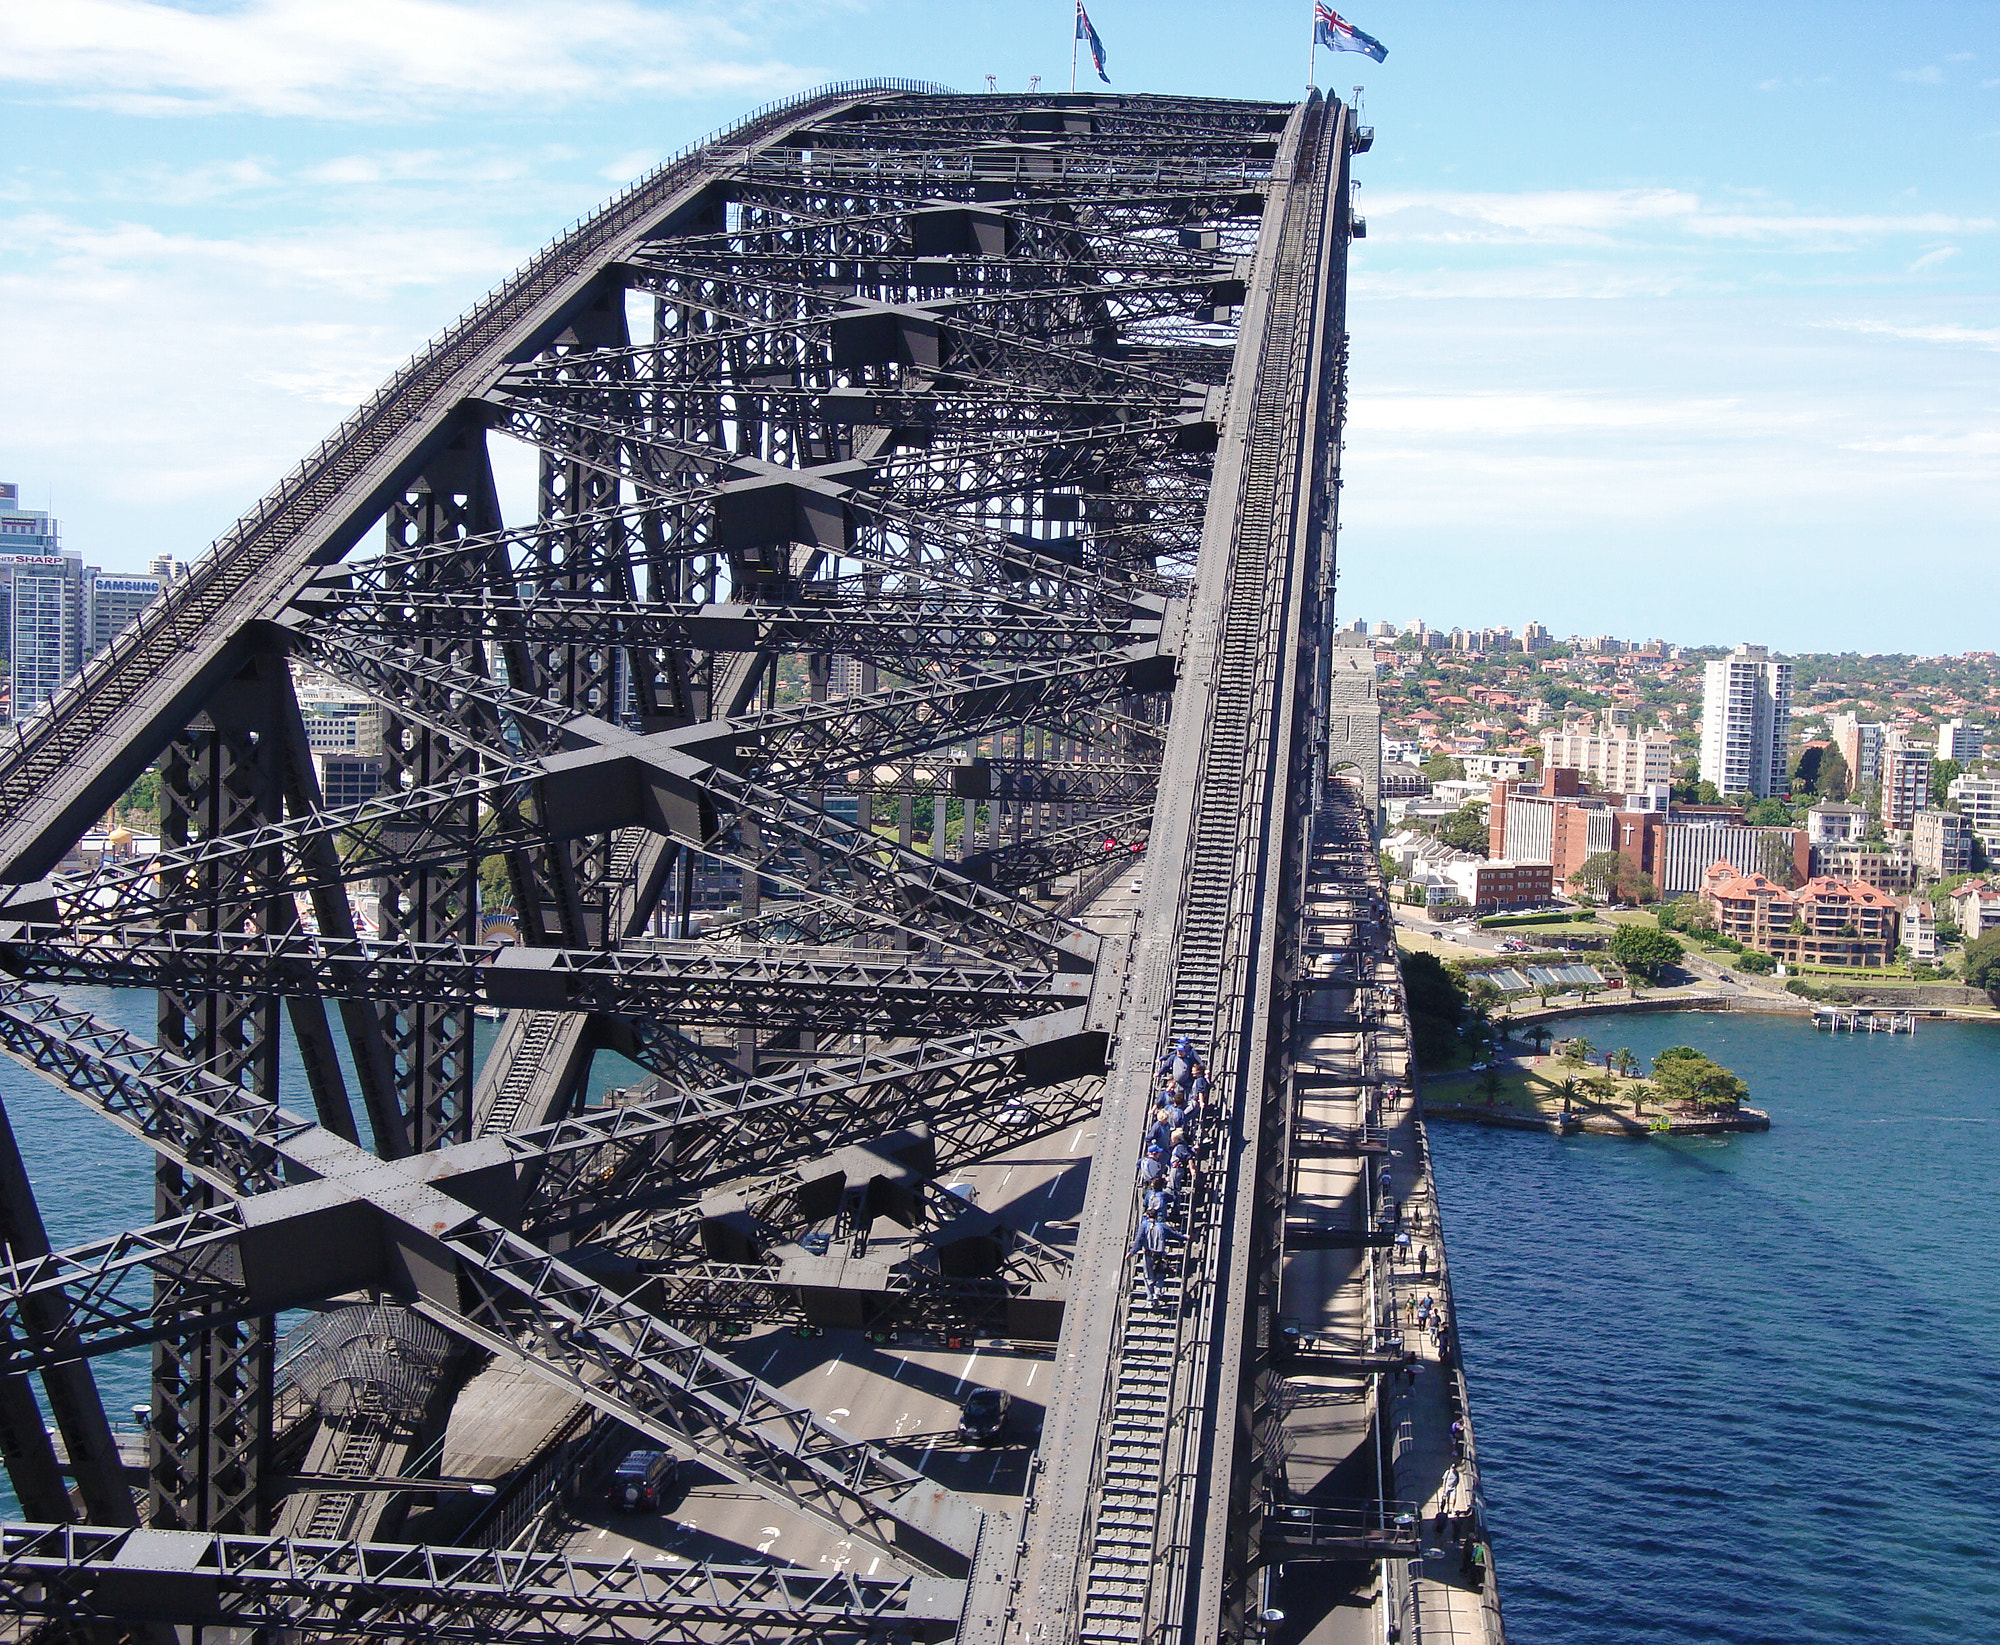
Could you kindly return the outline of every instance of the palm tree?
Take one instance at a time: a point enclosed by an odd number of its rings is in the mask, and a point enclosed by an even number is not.
[[[1586,1067],[1596,1048],[1586,1039],[1579,1037],[1569,1041],[1565,1059]]]
[[[1545,1047],[1551,1037],[1551,1031],[1544,1025],[1538,1023],[1529,1029],[1525,1037],[1534,1046],[1538,1053]]]
[[[1629,1077],[1636,1063],[1635,1055],[1627,1048],[1620,1048],[1607,1057],[1607,1066],[1613,1067],[1619,1072]]]

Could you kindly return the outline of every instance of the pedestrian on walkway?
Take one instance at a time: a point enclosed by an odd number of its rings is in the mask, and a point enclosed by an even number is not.
[[[1426,1278],[1428,1273],[1429,1254],[1427,1245],[1418,1248],[1418,1261],[1420,1278]]]
[[[1158,1302],[1159,1289],[1156,1262],[1171,1242],[1184,1242],[1185,1236],[1158,1217],[1148,1214],[1142,1216],[1129,1253],[1142,1258],[1148,1289],[1149,1302]]]
[[[1395,1236],[1394,1245],[1394,1261],[1399,1262],[1407,1259],[1411,1244],[1410,1235],[1406,1232],[1400,1232]]]
[[[1155,1145],[1149,1145],[1138,1166],[1138,1179],[1143,1188],[1162,1183],[1166,1173],[1166,1163],[1163,1150]]]

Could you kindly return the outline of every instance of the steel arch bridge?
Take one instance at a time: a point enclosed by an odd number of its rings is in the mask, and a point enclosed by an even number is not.
[[[52,1251],[13,1136],[0,1125],[0,1445],[27,1522],[0,1532],[0,1604],[27,1629],[291,1628],[303,1635],[465,1639],[1082,1638],[1210,1641],[1243,1633],[1260,1549],[1273,1241],[1271,1111],[1302,854],[1331,807],[1325,745],[1351,155],[1368,142],[1345,105],[1112,96],[966,96],[888,81],[833,88],[763,112],[659,169],[549,247],[387,383],[44,711],[0,741],[0,1045],[157,1155],[156,1221],[78,1250]],[[954,1489],[739,1364],[743,1335],[834,1326],[848,1358],[886,1340],[1052,1344],[1042,1448],[1009,1506]],[[616,1437],[654,1443],[867,1556],[869,1564],[594,1560],[549,1535],[552,1505]],[[412,1490],[444,1490],[437,1436],[467,1375],[509,1365],[568,1398],[572,1414],[450,1545],[398,1535]],[[1162,1045],[1187,1032],[1205,1049],[1221,1116],[1157,1313],[1132,1288],[1132,1187]],[[943,1191],[954,1172],[1089,1123],[1098,1160],[1071,1230],[1045,1238]],[[306,669],[380,705],[380,787],[344,805],[322,793],[295,682]],[[161,853],[78,864],[78,840],[149,766],[161,772]],[[90,1363],[135,1347],[152,1356],[143,1483],[106,1419]],[[59,992],[80,983],[158,991],[156,1041],[94,1019]],[[1084,913],[1141,859],[1149,890],[1133,933],[1093,932]],[[503,441],[536,454],[533,518],[507,517],[489,454]],[[615,1051],[648,1071],[633,1101],[590,1103],[592,1060]],[[279,1338],[291,1310],[318,1377],[347,1403],[314,1409]],[[481,905],[511,903],[518,942],[493,941]],[[476,1016],[505,1013],[482,1061]]]

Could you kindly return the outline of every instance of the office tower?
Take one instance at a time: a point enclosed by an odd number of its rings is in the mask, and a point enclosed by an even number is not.
[[[81,663],[83,568],[80,557],[61,552],[57,522],[45,512],[21,508],[16,484],[0,482],[0,640],[6,647],[10,718],[22,719],[46,702]]]
[[[84,567],[81,648],[85,659],[100,652],[159,595],[163,584],[157,576],[132,576],[106,573],[95,567]]]
[[[1766,646],[1739,645],[1729,657],[1705,664],[1700,776],[1725,794],[1748,794],[1760,798],[1787,792],[1786,747],[1792,692],[1792,664],[1772,658]]]

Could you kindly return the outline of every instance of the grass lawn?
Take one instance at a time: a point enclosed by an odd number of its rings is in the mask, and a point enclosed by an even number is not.
[[[1476,951],[1445,939],[1414,931],[1399,925],[1395,931],[1398,947],[1406,951],[1430,953],[1444,960],[1462,960],[1475,955]]]
[[[1608,1073],[1599,1063],[1588,1070],[1549,1055],[1532,1058],[1526,1067],[1503,1072],[1495,1099],[1496,1107],[1528,1115],[1553,1115],[1561,1111],[1563,1082],[1575,1081],[1577,1087],[1570,1100],[1572,1111],[1583,1118],[1596,1114],[1631,1116],[1635,1090],[1643,1095],[1651,1093],[1647,1082]],[[1448,1103],[1483,1104],[1487,1097],[1478,1078],[1458,1079],[1436,1091],[1435,1100]],[[1609,1080],[1612,1090],[1608,1100],[1583,1089],[1585,1081]],[[1655,1103],[1646,1104],[1646,1113],[1662,1112]]]

